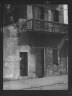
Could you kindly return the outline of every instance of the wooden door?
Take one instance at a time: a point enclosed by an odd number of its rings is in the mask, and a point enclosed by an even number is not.
[[[39,49],[38,51],[37,49],[36,60],[36,76],[38,76],[40,78],[44,76],[44,49]]]
[[[28,61],[27,56],[28,58],[27,54],[28,56],[27,52],[20,52],[20,59],[21,57],[20,64],[20,76],[27,76],[28,74]]]

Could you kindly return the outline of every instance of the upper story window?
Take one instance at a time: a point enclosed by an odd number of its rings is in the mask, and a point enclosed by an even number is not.
[[[34,17],[35,19],[39,19],[47,21],[50,21],[59,22],[59,11],[57,10],[53,10],[42,7],[35,7],[34,12]]]
[[[54,22],[59,22],[59,12],[60,11],[56,10],[54,12],[54,16],[53,19],[54,17]]]
[[[34,18],[36,19],[40,19],[44,20],[44,8],[42,7],[35,7],[34,14]]]
[[[44,8],[43,7],[39,7],[40,11],[40,19],[44,20]]]

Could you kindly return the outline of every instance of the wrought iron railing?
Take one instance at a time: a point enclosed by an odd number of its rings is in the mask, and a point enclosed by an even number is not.
[[[67,24],[63,24],[54,22],[41,20],[38,20],[34,19],[36,20],[31,19],[29,20],[27,20],[23,26],[21,28],[22,32],[26,32],[28,30],[29,31],[30,30],[35,31],[39,31],[52,32],[64,33],[68,33],[68,25]]]
[[[59,33],[63,32],[61,33],[67,33],[68,31],[68,26],[65,24],[57,23],[48,21],[38,20],[34,20],[34,30],[42,31],[51,32],[61,32]]]

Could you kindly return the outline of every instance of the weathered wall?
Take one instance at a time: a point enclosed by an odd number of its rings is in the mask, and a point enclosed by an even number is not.
[[[52,76],[53,72],[52,67],[53,69],[53,49],[49,47],[45,49],[45,75],[48,76]]]
[[[21,45],[19,45],[17,34],[17,30],[16,29],[15,30],[13,26],[10,26],[7,28],[8,27],[4,28],[3,43],[3,77],[5,78],[16,79],[20,78],[20,56],[19,52],[28,52],[28,77],[35,77],[35,56],[32,54],[30,52],[31,49],[30,48],[28,45],[29,42],[27,41],[27,45],[26,44],[26,43],[25,43]],[[27,39],[23,39],[25,40]],[[23,41],[25,42],[26,42],[26,41]]]
[[[17,39],[16,34],[17,36],[17,32],[16,28],[13,27],[15,26],[8,26],[4,28],[3,33],[4,31],[3,38],[3,70],[4,68],[3,73],[3,77],[6,78],[18,78],[19,76],[19,59],[18,54],[16,50],[17,50]]]
[[[68,52],[68,48],[66,47],[68,47],[66,42],[65,42],[62,48],[59,53],[60,58],[61,70],[61,74],[67,74],[67,69],[68,71],[67,66],[67,60]]]

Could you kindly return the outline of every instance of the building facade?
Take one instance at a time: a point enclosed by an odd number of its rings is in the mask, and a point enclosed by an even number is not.
[[[53,4],[47,4],[49,5],[43,4],[27,4],[16,7],[13,9],[11,13],[13,14],[15,23],[11,24],[7,25],[9,26],[4,26],[3,31],[3,78],[13,79],[32,78],[41,78],[51,76],[65,75],[68,74],[67,68],[68,64],[68,43],[67,45],[68,41],[66,39],[68,35],[68,25],[66,24],[64,24],[64,16],[63,5]],[[21,23],[19,21],[19,27],[17,22],[20,18],[21,22]],[[20,26],[21,25],[21,28]]]

